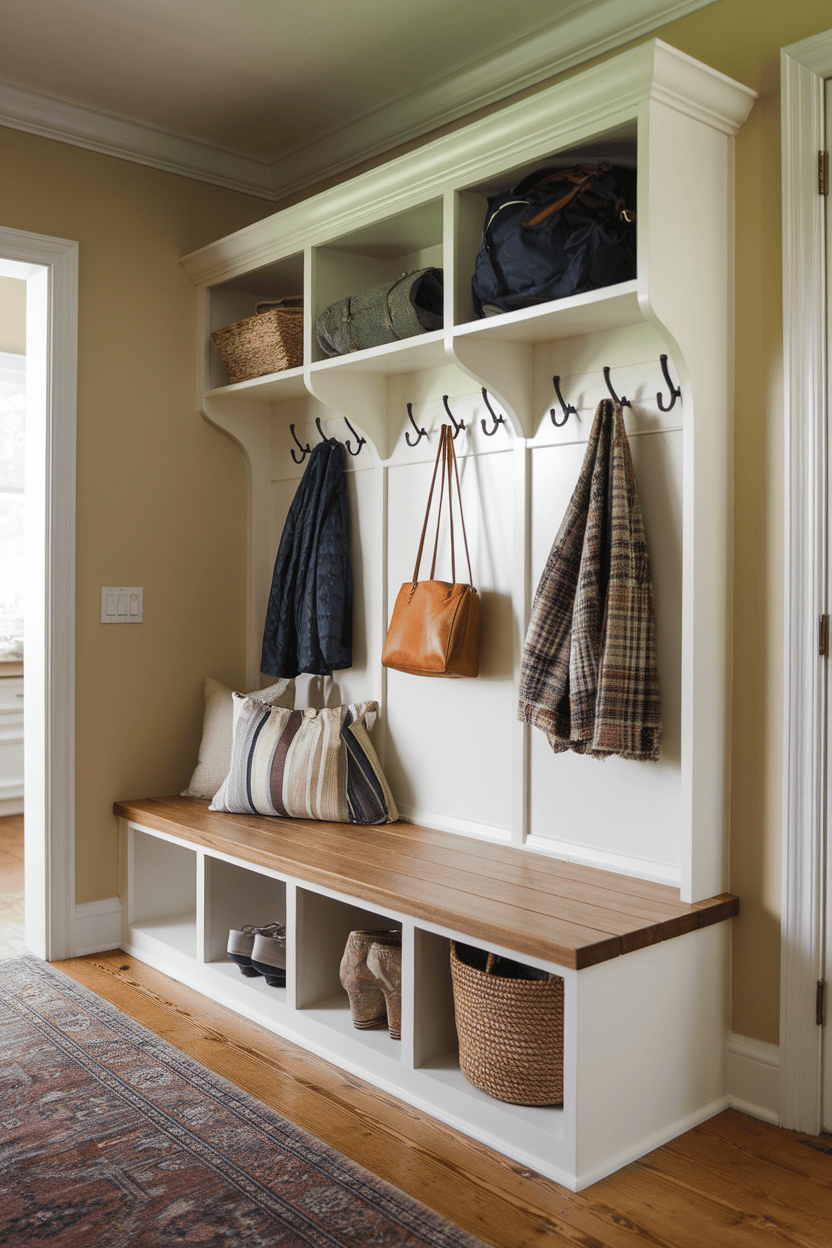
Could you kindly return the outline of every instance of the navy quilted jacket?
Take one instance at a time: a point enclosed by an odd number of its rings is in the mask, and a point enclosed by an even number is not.
[[[277,553],[263,639],[261,671],[268,675],[290,677],[303,673],[326,675],[352,665],[352,583],[349,512],[344,471],[344,447],[333,439],[315,445],[289,511]]]

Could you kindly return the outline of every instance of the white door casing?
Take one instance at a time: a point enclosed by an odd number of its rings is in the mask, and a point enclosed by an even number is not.
[[[57,960],[73,953],[74,877],[74,612],[75,590],[75,490],[78,243],[0,227],[0,272],[26,281],[27,388],[26,505],[27,574],[24,643],[26,670],[25,755],[25,942],[38,957]]]
[[[827,726],[826,734],[825,805],[825,829],[822,841],[822,867],[825,877],[822,911],[824,926],[825,946],[821,978],[827,980],[832,969],[832,910],[829,900],[832,895],[829,873],[832,868],[832,854],[829,849],[828,839],[832,822],[829,816],[829,803],[832,798],[829,779],[832,769],[829,764],[828,751],[832,738]],[[832,464],[828,453],[829,417],[832,412],[830,397],[829,347],[832,330],[832,226],[832,206],[827,192],[824,205],[825,212],[826,276],[825,301],[827,349],[826,391],[827,435],[827,500],[832,496]],[[822,1039],[821,1074],[821,1128],[832,1131],[832,1025],[824,1025]],[[825,82],[825,124],[826,148],[832,129],[832,79]],[[829,601],[829,587],[832,582],[832,571],[827,566],[827,605]],[[827,534],[827,559],[832,545]],[[828,722],[829,707],[827,687],[826,713]]]
[[[818,618],[828,611],[826,588],[827,415],[826,410],[826,286],[824,266],[824,208],[817,181],[817,154],[824,146],[824,79],[832,74],[832,30],[781,50],[781,121],[782,125],[785,495],[784,746],[782,869],[780,1058],[781,1062],[780,1124],[816,1134],[821,1127],[821,1030],[815,1019],[816,984],[822,976],[826,661],[818,653]]]

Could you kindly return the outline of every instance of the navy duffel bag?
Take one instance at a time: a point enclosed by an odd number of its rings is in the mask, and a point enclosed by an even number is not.
[[[472,288],[475,314],[481,317],[547,302],[635,278],[636,272],[635,210],[635,172],[604,163],[538,171],[522,181],[514,190],[490,197]]]

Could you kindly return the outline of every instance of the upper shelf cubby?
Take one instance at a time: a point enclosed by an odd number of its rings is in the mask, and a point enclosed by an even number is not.
[[[282,257],[255,269],[212,286],[208,288],[209,306],[208,314],[211,333],[254,315],[258,303],[280,300],[289,297],[302,297],[304,292],[304,256],[301,252]],[[229,386],[229,377],[215,346],[210,343],[209,390]],[[251,380],[237,384],[234,388],[251,385]]]
[[[604,133],[550,152],[543,152],[517,165],[488,174],[460,188],[456,194],[453,251],[454,255],[453,318],[455,326],[482,321],[474,311],[471,285],[487,219],[489,200],[495,196],[513,192],[534,174],[580,164],[606,164],[635,172],[637,168],[637,123],[633,120]],[[547,305],[555,312],[562,300]],[[534,314],[541,309],[532,307],[524,310]],[[493,319],[503,320],[504,314]]]
[[[316,319],[333,303],[397,279],[410,272],[427,267],[444,268],[443,228],[443,201],[441,195],[415,207],[382,219],[368,226],[346,233],[312,249],[311,273],[312,313],[308,318],[309,359],[317,361],[329,358],[319,345],[315,332]]]
[[[182,259],[188,275],[203,292],[204,361],[198,399],[206,416],[240,437],[240,421],[278,415],[276,406],[306,395],[349,417],[374,441],[382,460],[393,440],[387,427],[386,388],[394,375],[455,364],[507,406],[518,434],[532,432],[533,354],[538,345],[649,322],[682,368],[684,353],[680,346],[697,317],[697,292],[717,267],[708,242],[723,225],[696,191],[701,165],[743,124],[755,93],[655,38],[284,210]],[[572,296],[482,318],[474,316],[471,286],[490,196],[513,188],[531,173],[556,166],[602,161],[636,171],[638,272],[634,278]],[[331,304],[425,266],[444,269],[444,328],[379,347],[330,358],[317,342],[316,320]],[[253,312],[256,301],[300,292],[305,300],[303,367],[230,386],[210,341],[211,331]]]

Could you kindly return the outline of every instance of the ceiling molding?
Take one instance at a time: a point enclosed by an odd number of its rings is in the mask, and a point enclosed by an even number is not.
[[[352,121],[274,162],[271,170],[278,199],[305,189],[324,177],[343,172],[365,161],[616,48],[651,34],[659,27],[716,2],[712,0],[595,0],[587,7],[575,8],[553,23],[495,53],[453,73],[444,76],[358,120]]]
[[[0,80],[0,124],[16,129],[104,154],[271,200],[275,198],[269,163],[244,153],[234,152],[179,134],[127,118],[110,115],[74,103],[25,90],[14,84]]]
[[[70,101],[28,91],[17,84],[0,81],[0,121],[2,125],[273,201],[289,196],[549,78],[590,59],[645,36],[668,23],[711,4],[716,0],[582,0],[552,23],[478,61],[440,78],[271,162],[129,118],[110,115]]]

